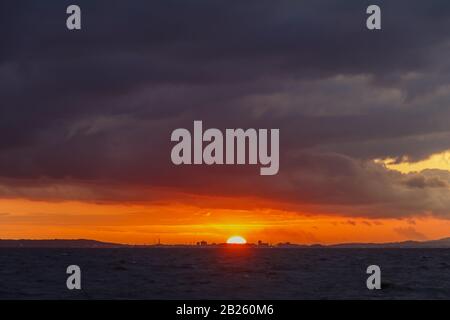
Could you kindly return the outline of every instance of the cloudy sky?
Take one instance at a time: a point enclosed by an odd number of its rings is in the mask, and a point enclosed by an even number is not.
[[[450,2],[446,0],[418,1],[375,1],[382,9],[382,31],[366,30],[366,8],[372,1],[296,0],[218,1],[214,0],[76,1],[82,12],[82,31],[66,30],[66,8],[74,1],[0,1],[0,238],[30,238],[83,237],[132,243],[152,243],[159,237],[168,242],[219,241],[238,232],[251,240],[306,242],[320,242],[421,240],[450,236]],[[177,128],[193,128],[193,120],[202,120],[205,128],[280,128],[280,170],[277,176],[259,176],[259,166],[174,166],[170,159],[170,133]]]

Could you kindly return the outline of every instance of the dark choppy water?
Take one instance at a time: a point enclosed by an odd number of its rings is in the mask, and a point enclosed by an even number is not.
[[[385,299],[450,299],[450,249],[277,249],[163,248],[146,249],[0,249],[0,299],[202,299],[364,299],[368,298]],[[383,290],[370,292],[366,287],[366,267],[374,263],[381,267]],[[70,291],[66,289],[66,267],[71,264],[79,265],[82,270],[82,291]]]

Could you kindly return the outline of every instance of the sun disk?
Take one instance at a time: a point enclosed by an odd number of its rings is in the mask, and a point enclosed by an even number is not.
[[[234,236],[230,237],[227,241],[227,244],[245,244],[247,243],[246,239],[240,236]]]

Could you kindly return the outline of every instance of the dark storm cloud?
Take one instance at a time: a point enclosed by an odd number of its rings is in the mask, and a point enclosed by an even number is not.
[[[81,1],[83,30],[75,32],[66,31],[65,25],[67,1],[19,1],[1,1],[0,13],[2,48],[0,52],[0,158],[1,194],[9,197],[107,199],[150,199],[146,194],[116,191],[122,189],[167,187],[194,193],[259,196],[295,204],[330,206],[329,211],[371,216],[403,216],[428,212],[443,216],[450,215],[448,174],[444,172],[400,175],[370,162],[373,158],[422,159],[433,153],[449,149],[450,91],[450,3],[446,1],[381,1],[383,31],[369,32],[365,27],[365,9],[371,2],[357,1],[141,1]],[[175,168],[170,161],[170,132],[179,127],[191,128],[195,119],[203,120],[206,127],[231,128],[236,127],[281,128],[281,170],[279,176],[267,179],[257,176],[256,168]],[[52,187],[71,183],[72,187]]]

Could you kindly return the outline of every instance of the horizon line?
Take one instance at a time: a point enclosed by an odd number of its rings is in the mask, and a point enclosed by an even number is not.
[[[203,240],[187,243],[165,243],[161,242],[153,243],[136,243],[114,242],[94,239],[82,238],[12,238],[6,239],[0,238],[0,241],[73,241],[87,241],[96,242],[100,244],[123,246],[186,246],[201,247],[218,245],[227,245],[227,242],[212,242],[210,243],[205,241],[206,243],[202,245]],[[281,245],[290,246],[306,246],[310,247],[319,246],[329,246],[352,245],[380,245],[397,244],[410,242],[421,243],[433,242],[445,240],[450,240],[450,235],[446,237],[435,239],[416,240],[408,239],[399,241],[379,242],[342,242],[326,244],[318,242],[314,243],[298,243],[287,241],[272,243],[266,242],[268,243],[262,242],[262,246],[277,246]],[[258,246],[258,242],[255,243],[249,242],[244,245],[250,246],[253,245]]]

